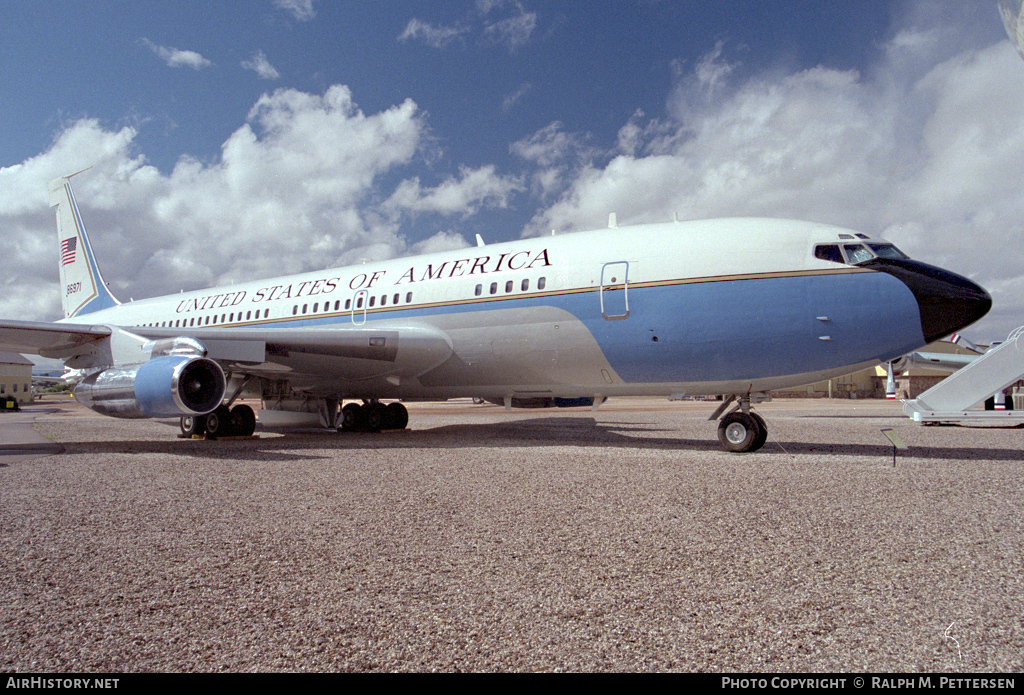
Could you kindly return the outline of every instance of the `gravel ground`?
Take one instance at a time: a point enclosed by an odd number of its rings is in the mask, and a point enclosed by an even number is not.
[[[0,671],[319,671],[323,670],[626,671],[1019,671],[1024,669],[1024,430],[920,427],[902,417],[898,404],[874,401],[779,401],[759,407],[769,424],[769,443],[756,455],[720,451],[709,416],[714,404],[624,400],[592,413],[589,409],[514,411],[463,403],[413,406],[410,431],[386,434],[263,433],[257,440],[205,442],[176,439],[172,423],[103,419],[64,401],[35,406],[35,430],[64,447],[62,452],[0,458]],[[894,462],[882,427],[893,427],[911,447]]]

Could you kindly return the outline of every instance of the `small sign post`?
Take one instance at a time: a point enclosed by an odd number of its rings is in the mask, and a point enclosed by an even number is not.
[[[894,430],[890,428],[884,428],[880,430],[889,440],[893,445],[893,466],[896,467],[896,455],[897,449],[908,449],[908,447]]]

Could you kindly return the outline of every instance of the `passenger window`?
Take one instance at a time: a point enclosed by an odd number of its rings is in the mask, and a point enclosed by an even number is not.
[[[406,296],[406,303],[411,303],[412,301],[412,296],[413,296],[411,292],[408,292]]]
[[[387,299],[387,295],[383,295],[381,298],[381,306],[385,306],[386,304]]]
[[[369,299],[369,307],[373,307],[375,304],[376,297],[372,295]]]
[[[475,296],[481,296],[483,287],[482,284],[478,284],[475,288],[475,293],[474,291]]]
[[[312,311],[313,313],[317,313],[319,308],[319,303],[314,303]]]
[[[363,296],[358,296],[356,304],[356,308],[359,309],[363,307]]]
[[[397,293],[393,295],[392,302],[392,303],[397,305],[399,302],[400,295]]]
[[[816,258],[832,262],[840,263],[844,263],[842,255],[839,249],[838,245],[820,245],[815,248],[815,256]]]
[[[529,281],[528,279],[524,279],[521,284],[521,289],[524,293],[525,292],[529,290]]]
[[[334,310],[337,311],[339,310],[340,304],[340,300],[336,300],[334,306]]]
[[[545,289],[546,285],[546,278],[542,277],[538,279],[537,287],[539,291]]]
[[[269,308],[266,308],[264,312],[264,318],[268,318],[269,316]]]
[[[246,314],[246,319],[247,321],[251,319],[251,311],[247,311]]]
[[[493,295],[497,293],[497,288],[498,286],[496,282],[495,283],[491,283],[490,288],[490,294]]]
[[[505,291],[506,293],[510,293],[513,291],[514,283],[513,281],[509,280],[508,282],[507,280],[505,287]]]
[[[296,306],[293,306],[293,315],[297,315],[298,313],[298,305],[294,305]]]

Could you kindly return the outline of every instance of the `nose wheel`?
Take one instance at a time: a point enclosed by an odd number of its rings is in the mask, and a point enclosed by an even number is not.
[[[723,417],[718,426],[718,437],[722,445],[727,451],[743,453],[756,451],[764,445],[767,439],[767,427],[765,421],[754,412],[746,413],[738,411]]]
[[[764,420],[750,409],[752,403],[759,403],[772,400],[767,393],[757,392],[724,397],[722,403],[709,419],[713,421],[721,417],[718,428],[718,437],[722,445],[727,451],[741,453],[758,451],[767,441],[767,426]],[[736,403],[732,411],[722,417],[722,414],[734,403]]]

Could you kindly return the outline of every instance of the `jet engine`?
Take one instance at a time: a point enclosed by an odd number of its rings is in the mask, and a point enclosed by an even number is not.
[[[75,388],[74,395],[78,402],[103,415],[122,418],[171,417],[194,416],[210,413],[223,401],[226,385],[224,373],[216,362],[207,358],[193,355],[167,355],[154,358],[140,365],[109,368],[85,377]]]

